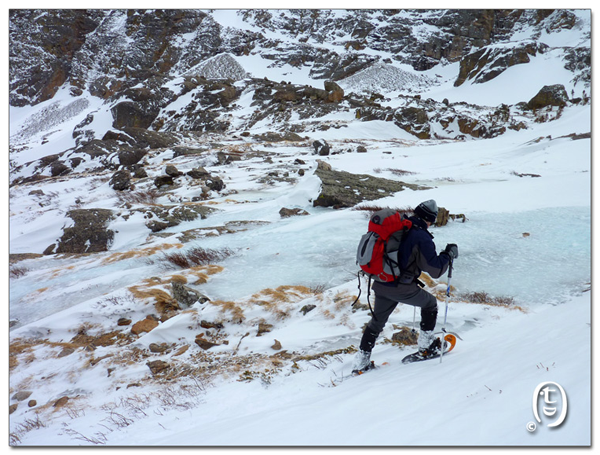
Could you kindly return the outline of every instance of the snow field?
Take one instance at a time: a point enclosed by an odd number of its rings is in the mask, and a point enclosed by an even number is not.
[[[223,166],[174,159],[182,170],[199,164],[224,177],[228,189],[239,192],[214,199],[218,213],[165,231],[173,236],[150,240],[142,216],[114,222],[116,237],[111,252],[80,258],[41,258],[19,262],[27,274],[10,282],[10,318],[21,322],[10,330],[11,342],[21,337],[60,343],[70,340],[82,325],[94,332],[112,329],[123,314],[137,321],[148,315],[148,305],[133,300],[128,289],[149,277],[167,278],[179,271],[163,269],[158,259],[163,252],[106,262],[114,254],[172,245],[178,232],[193,228],[221,226],[230,221],[265,221],[239,233],[203,238],[185,247],[232,248],[236,254],[220,263],[225,269],[197,288],[214,300],[231,300],[244,309],[247,325],[225,324],[230,343],[213,349],[215,363],[224,361],[239,347],[240,357],[257,356],[253,380],[240,380],[244,370],[217,377],[209,385],[196,384],[189,378],[165,386],[146,380],[150,374],[145,361],[132,362],[109,373],[110,358],[90,366],[90,356],[80,351],[58,359],[58,348],[41,345],[32,351],[33,361],[11,370],[11,392],[32,386],[42,409],[28,409],[25,402],[10,417],[10,432],[20,434],[20,446],[107,445],[112,447],[151,446],[273,446],[398,446],[587,446],[591,441],[591,139],[573,140],[565,136],[591,132],[591,109],[588,105],[567,107],[559,118],[488,140],[420,141],[389,122],[354,122],[349,112],[327,116],[326,121],[348,122],[346,127],[309,134],[310,140],[325,139],[336,148],[347,149],[361,142],[369,153],[343,153],[326,158],[334,169],[393,178],[432,187],[424,191],[404,191],[374,203],[409,208],[430,197],[454,214],[464,213],[469,221],[432,230],[439,251],[448,243],[459,244],[460,256],[456,261],[447,327],[464,338],[444,360],[402,366],[400,359],[413,350],[385,343],[399,326],[413,326],[413,308],[401,305],[392,316],[373,353],[373,360],[390,364],[358,378],[347,378],[353,354],[344,353],[283,364],[275,374],[259,363],[276,352],[271,346],[277,339],[286,351],[308,356],[357,346],[369,313],[336,304],[335,297],[356,295],[355,247],[368,222],[363,211],[312,208],[320,184],[314,173],[317,161],[310,148],[281,145],[270,148],[275,165],[252,159]],[[61,234],[66,211],[77,205],[116,209],[118,202],[106,182],[87,176],[84,182],[69,180],[41,186],[48,195],[41,200],[28,194],[33,187],[10,189],[10,253],[40,253]],[[544,85],[562,83],[577,95],[581,92],[553,51],[512,68],[486,84],[453,87],[457,64],[436,68],[425,75],[441,82],[422,97],[492,106],[528,101]],[[55,95],[53,108],[65,114],[63,123],[43,124],[36,115],[50,103],[28,109],[11,107],[11,133],[26,131],[29,135],[10,138],[31,147],[10,157],[17,166],[74,146],[73,129],[84,117],[65,90]],[[139,350],[161,342],[192,345],[179,362],[192,362],[199,349],[193,345],[199,319],[213,320],[223,315],[218,306],[197,304],[135,340]],[[245,335],[260,318],[272,317],[265,308],[247,303],[254,294],[281,286],[324,287],[323,296],[303,295],[284,305],[289,317],[274,322],[272,331],[261,337]],[[532,393],[544,380],[559,383],[568,392],[569,419],[558,429],[550,430],[543,421],[532,434],[525,427],[533,420]],[[267,66],[258,54],[236,59],[252,75],[319,86],[322,82],[309,79],[307,68]],[[255,177],[284,167],[298,156],[307,161],[309,170],[296,184],[258,185]],[[475,292],[513,298],[519,308],[467,303],[460,295]],[[99,139],[112,127],[109,107],[88,99],[96,113],[93,127]],[[543,37],[550,46],[577,45],[583,36],[563,32]],[[218,10],[215,19],[230,26],[249,27],[230,11]],[[242,98],[233,125],[241,125],[250,111],[251,95]],[[306,209],[310,216],[281,219],[279,211],[282,206]],[[75,398],[68,409],[53,409],[50,404],[65,394]],[[156,172],[173,153],[167,150],[149,160]],[[25,432],[19,427],[39,415],[46,426]],[[129,353],[98,346],[92,358]],[[304,316],[298,311],[305,304],[321,305]],[[268,132],[272,125],[264,121],[252,133]],[[439,330],[443,319],[444,300],[440,300]],[[404,102],[392,97],[388,104],[393,108]],[[393,170],[412,172],[398,178]],[[115,421],[116,416],[126,417],[128,424]],[[180,197],[193,195],[183,187]],[[149,358],[171,360],[167,354]],[[139,381],[142,387],[125,387]]]

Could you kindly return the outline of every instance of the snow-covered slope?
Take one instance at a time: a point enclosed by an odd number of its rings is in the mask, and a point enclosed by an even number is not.
[[[591,108],[589,102],[545,109],[546,122],[523,116],[526,127],[485,140],[419,139],[387,120],[359,121],[351,109],[339,109],[317,119],[289,117],[287,127],[315,123],[298,141],[267,142],[257,137],[273,130],[274,118],[265,118],[241,136],[256,108],[252,91],[246,91],[225,113],[235,131],[182,137],[180,144],[152,149],[144,159],[148,177],[135,180],[134,194],[152,199],[134,199],[112,189],[109,182],[114,170],[98,170],[89,159],[74,173],[10,187],[10,366],[10,445],[27,446],[589,446],[591,442]],[[393,342],[394,334],[415,324],[413,308],[399,304],[372,353],[375,362],[388,364],[363,376],[349,377],[351,361],[369,316],[363,280],[360,306],[350,307],[358,294],[354,250],[369,221],[364,210],[313,207],[322,185],[315,172],[321,160],[336,170],[377,176],[430,188],[417,191],[408,189],[361,206],[413,207],[431,197],[452,213],[466,216],[432,230],[439,251],[448,243],[458,243],[450,300],[445,299],[446,277],[427,283],[440,305],[439,330],[448,304],[447,329],[460,335],[456,349],[442,360],[404,366],[400,360],[416,348]],[[456,104],[465,111],[505,103],[516,117],[515,104],[531,99],[543,85],[564,84],[568,92],[582,90],[553,49],[580,45],[585,35],[566,30],[546,36],[549,50],[483,84],[454,85],[459,63],[419,73],[398,64],[348,77],[346,91],[361,87],[385,93],[382,106],[403,107],[410,94]],[[86,93],[75,99],[63,88],[52,99],[32,107],[11,107],[11,179],[35,176],[37,160],[75,147],[74,129],[93,111],[93,122],[87,125],[98,140],[113,128],[110,105]],[[67,214],[72,209],[111,209],[116,215],[108,226],[115,234],[108,252],[41,255],[73,223]],[[200,166],[226,183],[222,191],[210,191],[201,204],[214,212],[153,232],[146,226],[154,219],[148,208],[193,206],[201,188],[186,176],[175,188],[154,192],[153,178],[163,175],[168,163],[185,173]],[[257,55],[224,56],[197,66],[218,78],[230,57],[254,77],[310,83],[309,68],[275,65]],[[552,420],[544,416],[533,433],[526,427],[535,420],[531,396],[543,382],[561,384],[568,399],[568,418],[558,429],[546,427]],[[223,258],[189,267],[176,267],[166,257],[201,250],[228,253]],[[178,282],[206,296],[180,311],[168,312]],[[215,21],[256,32],[258,25],[222,9],[213,15]],[[314,140],[326,140],[335,153],[324,157],[313,153]],[[164,111],[184,109],[197,93],[191,90]],[[291,39],[264,24],[260,32],[271,38]],[[283,207],[305,210],[306,216],[281,217]],[[181,90],[183,74],[174,78],[169,90]],[[523,28],[521,39],[530,39],[532,31]],[[219,159],[226,152],[241,159]],[[188,155],[177,147],[196,150]]]

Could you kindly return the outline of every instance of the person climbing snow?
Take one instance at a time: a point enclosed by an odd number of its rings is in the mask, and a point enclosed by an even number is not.
[[[435,200],[421,202],[415,209],[413,215],[407,218],[412,222],[412,227],[407,231],[399,245],[398,260],[401,272],[399,277],[391,282],[375,281],[372,287],[375,295],[375,300],[372,316],[363,333],[359,350],[354,359],[352,371],[361,371],[369,368],[371,352],[389,317],[399,303],[407,304],[421,309],[420,333],[418,339],[418,354],[424,358],[437,354],[441,347],[441,340],[433,335],[437,319],[438,308],[436,298],[424,289],[418,278],[423,270],[433,278],[439,278],[446,272],[452,260],[459,256],[457,244],[449,244],[438,256],[432,234],[427,230],[436,220],[439,211]]]

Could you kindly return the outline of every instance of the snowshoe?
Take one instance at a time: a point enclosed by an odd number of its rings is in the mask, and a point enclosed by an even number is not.
[[[440,357],[441,353],[441,341],[439,337],[436,338],[428,348],[420,350],[403,358],[402,363],[412,363],[432,359]],[[456,336],[453,334],[446,334],[444,337],[444,354],[450,352],[454,347],[456,343]]]
[[[374,361],[370,361],[365,367],[358,369],[353,369],[352,371],[352,375],[355,376],[361,375],[368,371],[372,370],[376,368]]]

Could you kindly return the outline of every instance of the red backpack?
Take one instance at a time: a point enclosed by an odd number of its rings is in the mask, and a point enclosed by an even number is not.
[[[357,255],[357,263],[365,274],[378,281],[385,282],[392,282],[398,279],[401,271],[399,266],[398,249],[403,236],[412,226],[412,222],[407,219],[403,219],[399,212],[391,209],[383,209],[376,212],[371,216],[368,227],[368,232],[362,236],[358,246]]]

